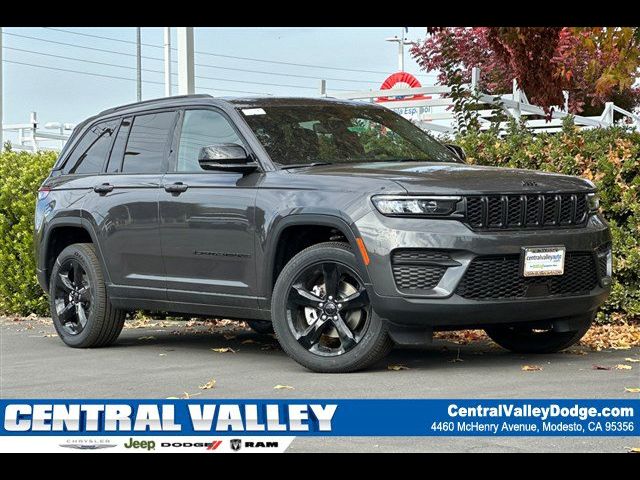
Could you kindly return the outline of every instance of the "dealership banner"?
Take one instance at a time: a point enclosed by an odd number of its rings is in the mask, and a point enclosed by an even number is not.
[[[0,439],[4,445],[12,437],[64,437],[68,438],[135,437],[132,441],[152,436],[173,437],[207,436],[209,444],[219,438],[233,437],[356,436],[638,436],[640,431],[640,401],[616,399],[409,399],[294,399],[280,400],[260,399],[162,400],[96,399],[58,400],[36,399],[0,400]]]

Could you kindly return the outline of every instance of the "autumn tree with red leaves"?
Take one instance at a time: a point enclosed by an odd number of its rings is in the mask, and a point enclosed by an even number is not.
[[[459,74],[466,82],[470,81],[472,66],[480,69],[480,88],[488,94],[510,93],[514,78],[531,102],[541,106],[547,111],[564,103],[563,90],[569,91],[569,112],[593,115],[601,112],[605,102],[613,101],[622,108],[632,110],[640,104],[640,89],[633,86],[640,75],[640,28],[510,27],[449,27],[430,29],[426,39],[412,48],[411,53],[422,68],[428,71],[439,70],[439,82],[449,85],[451,68],[443,70],[443,66],[453,63],[459,65]]]

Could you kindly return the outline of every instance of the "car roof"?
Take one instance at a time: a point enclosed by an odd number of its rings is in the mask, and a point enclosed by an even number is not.
[[[329,97],[320,98],[300,97],[285,97],[267,96],[245,97],[216,97],[206,94],[193,94],[160,98],[131,103],[107,109],[95,115],[92,119],[115,114],[120,115],[158,108],[180,106],[195,104],[209,103],[215,105],[225,105],[234,108],[261,107],[288,106],[318,106],[332,104],[362,106],[367,104],[350,100],[337,99]]]

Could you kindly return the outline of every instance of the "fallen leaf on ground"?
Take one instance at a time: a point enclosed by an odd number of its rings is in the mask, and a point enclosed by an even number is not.
[[[592,365],[592,369],[595,370],[611,370],[612,367],[607,366],[597,365],[593,364],[595,365]]]
[[[204,390],[210,389],[214,388],[216,384],[216,380],[215,379],[211,379],[206,383],[202,385],[199,386],[199,389]]]
[[[630,358],[625,358],[624,361],[626,362],[635,363],[639,363],[640,361],[640,359]]]
[[[273,389],[278,390],[293,390],[294,388],[294,387],[287,385],[281,385],[279,384],[275,386],[274,385]]]
[[[632,393],[640,393],[640,388],[632,387],[625,387],[625,392]]]
[[[160,353],[159,356],[166,356],[166,354],[164,353]]]
[[[138,337],[138,340],[151,340],[155,339],[155,336],[141,336],[143,337]]]
[[[219,348],[212,348],[211,350],[218,353],[235,353],[237,352],[233,349],[229,347],[223,347]]]
[[[627,446],[629,454],[630,453],[640,453],[640,447],[636,447],[628,448]]]
[[[254,340],[250,339],[246,339],[241,342],[241,344],[256,344],[259,343]]]
[[[616,369],[621,370],[628,370],[632,369],[632,366],[623,364],[619,364],[615,366]]]
[[[541,371],[544,369],[540,366],[536,365],[525,365],[520,369],[523,371]]]
[[[398,365],[390,365],[386,368],[389,370],[394,371],[409,370],[410,368],[404,365],[396,364]]]
[[[195,393],[191,394],[187,392],[183,392],[183,394],[179,397],[174,396],[168,397],[165,398],[168,399],[188,399],[195,396],[201,395],[201,393]]]
[[[238,335],[228,334],[224,334],[223,337],[227,340],[232,340],[236,338],[237,336]]]

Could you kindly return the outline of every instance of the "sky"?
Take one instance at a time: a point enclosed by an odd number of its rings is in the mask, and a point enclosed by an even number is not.
[[[195,28],[196,73],[196,83],[196,93],[209,93],[215,96],[242,96],[249,92],[260,94],[318,96],[320,79],[327,79],[327,91],[377,89],[387,76],[398,69],[397,43],[386,42],[385,38],[400,34],[402,27],[368,28]],[[28,122],[30,111],[36,111],[41,124],[54,121],[76,123],[106,108],[136,101],[136,87],[135,28],[78,28],[74,27],[36,28],[5,27],[3,31],[4,125]],[[164,96],[163,76],[163,29],[150,27],[142,29],[143,100]],[[422,72],[409,54],[405,51],[405,71],[416,74],[423,85],[435,84],[435,75]],[[425,38],[425,27],[410,27],[406,36],[410,41]],[[264,60],[311,65],[315,67],[269,63]],[[172,47],[177,45],[175,27],[172,31]],[[176,55],[174,51],[173,73],[177,73]],[[258,59],[264,61],[230,58],[224,56]],[[74,72],[84,72],[108,76],[104,77]],[[315,66],[354,70],[358,71],[328,69]],[[308,76],[312,78],[302,78],[284,75]],[[177,74],[172,78],[177,84]],[[177,85],[172,92],[177,95]],[[231,69],[252,70],[247,72]]]

